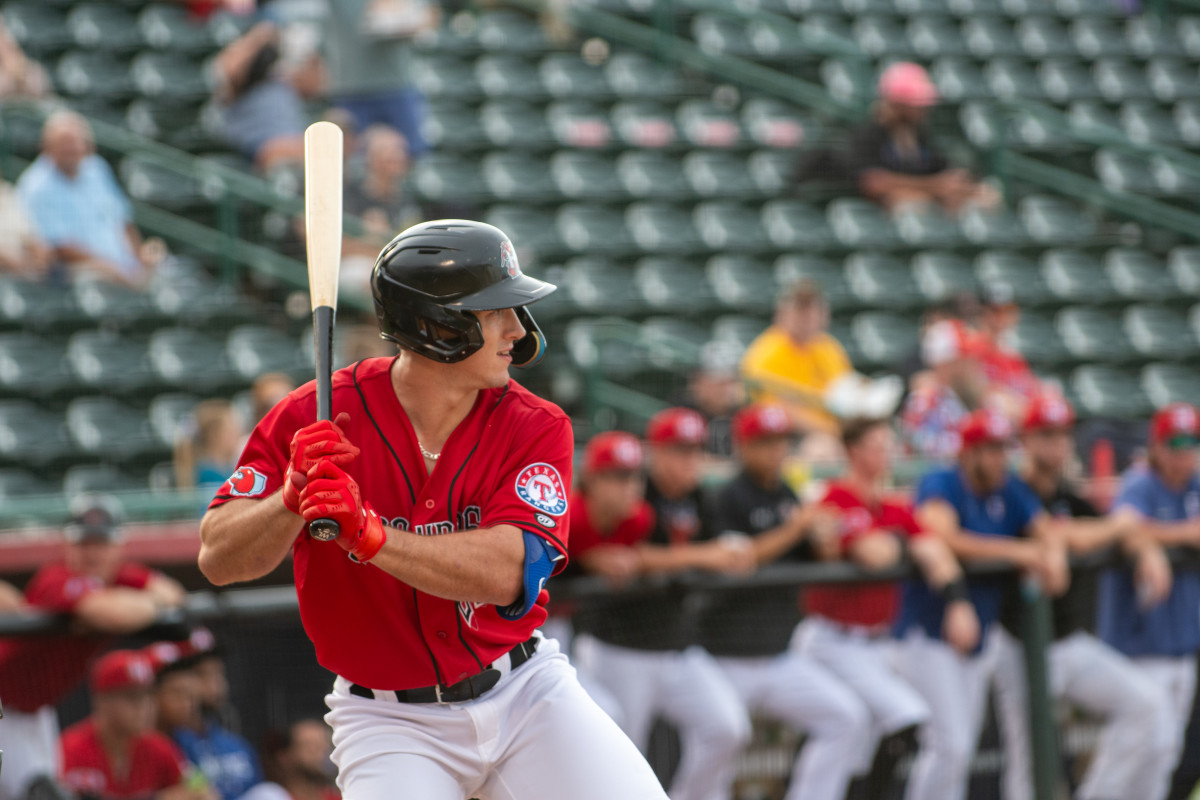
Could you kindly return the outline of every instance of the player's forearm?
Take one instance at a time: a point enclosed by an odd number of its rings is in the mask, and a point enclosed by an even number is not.
[[[695,546],[689,545],[675,547],[656,545],[642,545],[638,547],[640,559],[641,572],[649,574],[660,574],[677,572],[689,569],[701,568],[701,561],[700,554]]]
[[[149,592],[123,587],[115,587],[94,592],[83,598],[74,608],[74,617],[89,631],[120,635],[136,632],[152,624],[163,607]]]
[[[146,585],[145,591],[162,607],[178,607],[183,601],[186,593],[182,586],[173,579],[161,574],[154,574]]]
[[[422,592],[450,600],[506,606],[516,601],[523,591],[524,539],[522,533],[513,526],[499,526],[495,528],[464,531],[435,536],[421,536],[389,528],[387,542],[369,563]]]
[[[1165,547],[1186,546],[1200,546],[1200,521],[1195,519],[1176,522],[1163,522],[1146,519],[1140,525],[1141,530]]]
[[[1069,550],[1073,553],[1088,553],[1116,543],[1129,534],[1130,530],[1125,526],[1120,518],[1104,517],[1100,518],[1080,518],[1064,520],[1060,524]]]
[[[920,536],[909,540],[908,548],[910,556],[925,582],[936,591],[940,591],[954,581],[964,577],[961,566],[950,549],[940,540],[932,536]]]
[[[262,577],[277,567],[287,555],[304,522],[284,506],[279,492],[261,500],[237,499],[207,511],[200,525],[201,546],[199,568],[209,581],[218,586]]]
[[[754,552],[756,563],[762,565],[775,561],[794,547],[804,538],[805,528],[785,521],[785,523],[749,539]]]
[[[1031,541],[998,536],[986,536],[965,532],[960,532],[946,539],[946,544],[958,559],[969,562],[978,562],[999,561],[1008,562],[1020,567],[1028,567],[1037,561],[1037,545]]]

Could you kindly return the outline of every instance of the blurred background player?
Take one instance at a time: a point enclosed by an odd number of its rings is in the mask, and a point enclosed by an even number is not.
[[[1101,577],[1097,621],[1098,636],[1132,660],[1137,669],[1168,694],[1172,726],[1170,762],[1173,766],[1179,757],[1194,698],[1196,679],[1196,653],[1200,646],[1200,573],[1187,569],[1177,573],[1165,602],[1155,605],[1131,572],[1112,568]],[[1155,537],[1166,546],[1200,547],[1200,479],[1197,475],[1197,454],[1200,447],[1200,412],[1190,404],[1174,403],[1157,411],[1151,421],[1146,465],[1133,466],[1123,477],[1114,509],[1134,511]]]
[[[964,800],[969,769],[983,723],[988,683],[996,658],[989,631],[1000,613],[1004,590],[998,582],[984,578],[951,583],[938,594],[922,581],[909,581],[905,585],[898,632],[903,638],[898,649],[899,671],[928,704],[931,716],[921,732],[919,754],[911,769],[907,800]],[[1064,592],[1069,579],[1064,545],[1054,537],[1037,496],[1007,468],[1007,448],[1013,439],[1013,428],[1004,416],[986,409],[968,414],[960,430],[961,446],[957,466],[937,469],[921,478],[915,499],[916,516],[921,528],[940,538],[965,563],[1005,561],[1036,577],[1048,594]],[[968,596],[974,605],[981,630],[980,646],[970,656],[961,654],[945,639],[946,606]]]
[[[900,586],[894,582],[808,588],[802,595],[806,616],[797,629],[792,645],[837,676],[863,701],[871,715],[873,739],[880,739],[871,768],[863,783],[867,797],[881,797],[890,785],[900,758],[917,748],[917,729],[930,715],[926,703],[894,670],[892,629],[899,609]],[[943,593],[949,585],[964,580],[960,565],[942,541],[921,531],[907,502],[888,494],[895,440],[888,420],[861,418],[845,422],[841,435],[847,458],[847,472],[827,487],[822,503],[837,511],[841,555],[870,571],[897,566],[907,551],[934,592]],[[979,627],[974,608],[966,597],[949,602],[943,624],[943,637],[958,653],[970,653],[978,643]]]
[[[661,715],[679,730],[683,756],[669,788],[671,800],[699,800],[711,797],[720,775],[733,768],[736,756],[749,737],[750,723],[741,704],[710,656],[690,642],[690,631],[678,594],[668,592],[606,600],[577,622],[576,654],[579,668],[616,698],[625,732],[645,752],[654,718]],[[587,572],[603,576],[618,586],[637,576],[663,574],[693,569],[738,573],[749,571],[752,563],[747,548],[726,541],[651,543],[655,524],[655,512],[644,499],[643,456],[640,441],[629,433],[614,431],[593,436],[585,450],[581,486],[571,501],[570,558]]]
[[[58,724],[54,706],[86,676],[90,661],[118,636],[148,627],[162,610],[179,607],[185,593],[176,581],[141,565],[121,560],[120,508],[112,497],[82,494],[72,502],[72,518],[64,529],[63,559],[40,568],[25,589],[25,602],[33,609],[71,616],[73,629],[70,635],[1,639],[0,644],[0,684],[5,713],[0,722],[0,748],[5,754],[5,766],[0,772],[0,799],[13,800],[23,797],[28,786],[39,777],[50,778],[57,774]]]
[[[684,408],[669,408],[655,414],[648,423],[645,437],[650,451],[645,484],[645,499],[654,512],[654,527],[650,541],[659,545],[685,544],[713,539],[712,520],[701,485],[708,429],[706,422],[698,412]]]
[[[750,588],[729,590],[702,618],[700,643],[711,653],[747,708],[803,730],[807,737],[793,769],[786,800],[842,800],[852,776],[861,769],[871,722],[866,707],[837,677],[796,649],[788,648],[797,618],[797,594],[794,588]],[[733,421],[733,435],[741,472],[718,493],[714,507],[717,530],[747,535],[756,564],[829,556],[834,545],[833,519],[816,505],[803,506],[783,478],[783,465],[794,444],[796,430],[786,410],[778,405],[754,404],[738,412]],[[728,795],[735,775],[730,768],[713,790]]]
[[[216,800],[217,796],[198,773],[194,772],[182,754],[166,736],[154,730],[155,711],[153,667],[148,656],[138,651],[116,650],[105,655],[93,666],[89,678],[93,709],[90,716],[64,731],[61,740],[62,783],[84,800],[140,800],[149,796],[161,800]]]
[[[1053,602],[1054,640],[1047,652],[1050,694],[1104,721],[1090,764],[1075,795],[1082,800],[1103,800],[1107,798],[1161,798],[1165,793],[1174,755],[1173,730],[1167,695],[1124,656],[1093,635],[1098,575],[1097,569],[1073,569],[1069,590]],[[1139,594],[1148,608],[1160,604],[1170,593],[1172,571],[1162,548],[1145,530],[1138,515],[1126,508],[1105,516],[1076,492],[1065,476],[1072,460],[1074,413],[1070,405],[1058,395],[1045,394],[1032,400],[1023,422],[1021,438],[1024,454],[1021,478],[1035,492],[1073,554],[1085,554],[1116,544],[1133,563]],[[1020,635],[1019,599],[1012,592],[1001,620],[999,658],[995,675],[998,715],[1005,740],[1004,796],[1008,800],[1028,800],[1033,794],[1024,656]]]
[[[332,747],[331,730],[323,721],[316,719],[303,719],[295,722],[282,731],[268,733],[263,750],[264,764],[269,778],[276,784],[284,788],[291,800],[338,800],[341,796],[334,784],[335,768],[331,759]]]

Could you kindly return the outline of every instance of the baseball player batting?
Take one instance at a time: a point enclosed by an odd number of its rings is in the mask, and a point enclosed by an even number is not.
[[[213,583],[224,584],[265,575],[291,551],[302,620],[320,663],[337,675],[327,699],[340,789],[349,800],[389,800],[396,797],[496,800],[666,798],[653,773],[631,742],[581,688],[557,643],[536,631],[547,615],[545,581],[566,563],[573,437],[569,419],[561,410],[510,380],[508,368],[537,362],[545,343],[526,306],[550,294],[556,287],[523,274],[508,236],[490,225],[447,219],[413,226],[386,244],[372,271],[371,286],[382,336],[400,346],[396,357],[367,359],[333,373],[331,421],[316,422],[315,389],[311,383],[289,394],[254,429],[237,471],[256,480],[225,484],[202,521],[200,567]],[[337,522],[341,533],[328,543],[302,534],[305,523],[321,517]]]

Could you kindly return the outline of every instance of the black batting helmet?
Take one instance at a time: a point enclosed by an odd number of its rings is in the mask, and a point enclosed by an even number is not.
[[[372,270],[371,285],[381,336],[425,357],[445,363],[455,363],[468,357],[483,347],[483,332],[472,311],[514,308],[526,333],[512,348],[513,363],[517,366],[530,366],[540,360],[545,348],[544,336],[525,307],[555,291],[555,285],[522,274],[512,243],[501,230],[482,222],[463,220],[438,220],[415,225],[398,234],[383,248]]]

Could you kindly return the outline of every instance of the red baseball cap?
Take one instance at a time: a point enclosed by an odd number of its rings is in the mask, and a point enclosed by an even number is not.
[[[908,106],[927,107],[935,104],[939,98],[938,91],[925,69],[918,64],[910,62],[899,62],[890,65],[881,74],[878,85],[879,96],[883,100]]]
[[[796,433],[792,419],[784,407],[774,404],[753,404],[737,411],[732,421],[732,435],[737,442],[744,442],[770,436],[786,436]]]
[[[1075,423],[1075,413],[1070,403],[1064,398],[1056,394],[1044,394],[1038,396],[1032,401],[1027,409],[1022,425],[1022,430],[1026,432],[1049,428],[1070,428]]]
[[[680,407],[663,409],[651,418],[646,428],[646,439],[653,444],[696,445],[703,446],[707,439],[707,423],[701,414],[691,409]]]
[[[151,688],[154,683],[154,670],[150,657],[141,651],[127,650],[115,650],[104,655],[94,664],[90,672],[89,687],[93,693],[109,692],[133,688]]]
[[[1014,436],[1013,426],[1005,416],[995,411],[986,408],[973,411],[961,420],[959,427],[962,450],[984,444],[1004,444],[1009,442]]]
[[[1200,446],[1200,413],[1195,406],[1187,403],[1172,403],[1157,411],[1152,418],[1150,435],[1151,443],[1166,443],[1172,448],[1180,449]]]
[[[204,626],[193,628],[187,640],[158,642],[145,647],[142,651],[150,660],[156,676],[175,669],[181,670],[190,668],[210,656],[221,656],[221,651],[211,631]]]
[[[585,449],[584,464],[585,472],[594,474],[599,472],[614,471],[632,472],[641,470],[643,465],[643,456],[641,444],[637,438],[629,433],[621,431],[610,431],[598,434],[591,439]]]

